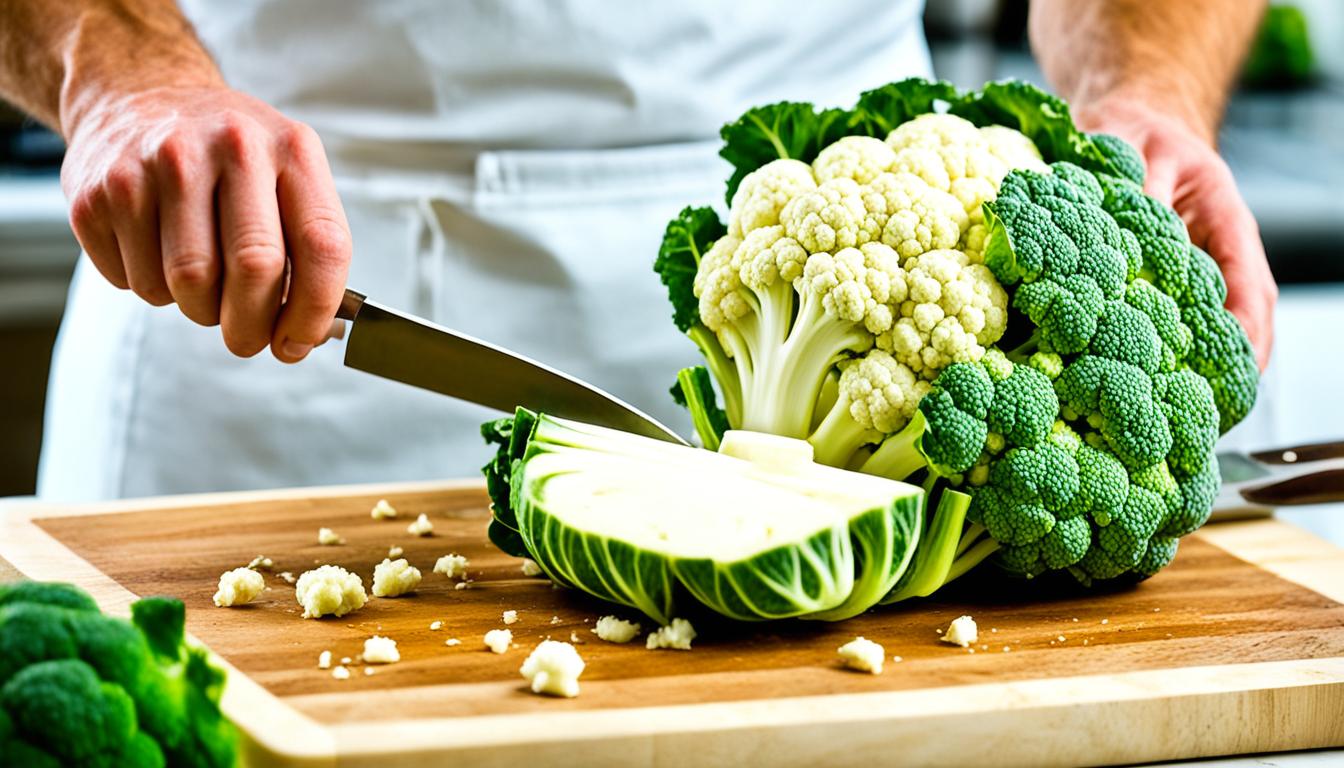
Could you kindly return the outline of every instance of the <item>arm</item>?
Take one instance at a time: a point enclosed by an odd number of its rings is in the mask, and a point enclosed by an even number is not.
[[[0,94],[61,133],[68,147],[60,176],[70,205],[72,229],[95,266],[110,282],[157,306],[175,303],[186,316],[203,325],[220,325],[226,346],[234,353],[248,357],[269,346],[278,359],[294,363],[325,338],[343,291],[351,249],[348,229],[319,140],[309,127],[289,120],[265,104],[229,88],[172,0],[0,0]]]
[[[1207,250],[1219,263],[1229,284],[1228,308],[1238,316],[1254,344],[1262,368],[1266,364],[1272,340],[1272,316],[1277,293],[1254,219],[1238,192],[1232,175],[1214,148],[1219,120],[1265,5],[1264,0],[1183,0],[1179,2],[1151,2],[1147,0],[1036,0],[1032,3],[1029,28],[1033,49],[1049,81],[1073,104],[1080,127],[1121,136],[1139,149],[1148,166],[1147,192],[1170,204],[1184,217],[1194,242]]]

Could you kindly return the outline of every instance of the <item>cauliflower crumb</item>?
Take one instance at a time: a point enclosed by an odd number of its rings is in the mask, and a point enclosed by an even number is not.
[[[389,638],[375,635],[365,640],[362,658],[365,663],[374,664],[385,664],[398,662],[401,658],[395,641]]]
[[[371,667],[365,667],[363,671],[365,676],[372,676],[376,671]]]
[[[520,669],[522,676],[527,679],[534,693],[573,698],[579,694],[578,678],[586,666],[574,646],[565,642],[546,640],[541,643],[527,658]]]
[[[371,511],[371,518],[380,520],[396,518],[398,514],[396,509],[385,499],[379,499]]]
[[[456,584],[455,587],[456,590],[463,590],[468,588],[470,581],[464,581]]]
[[[361,579],[343,568],[333,565],[325,565],[304,573],[297,580],[295,592],[297,601],[304,607],[303,618],[316,618],[325,615],[343,616],[362,607],[367,599]]]
[[[445,645],[451,647],[460,645],[461,643],[460,639],[456,638],[450,638],[445,641]]]
[[[426,514],[422,513],[407,527],[407,532],[412,535],[423,537],[431,535],[434,527],[432,523],[428,518]]]
[[[583,644],[584,642],[578,635],[576,631],[571,631],[570,642],[576,644]]]
[[[352,657],[344,657],[339,661],[343,665],[349,665],[353,663]]]
[[[388,551],[387,558],[395,560],[403,555],[404,551],[402,547],[397,545],[392,545]]]
[[[344,666],[336,666],[331,673],[333,678],[337,680],[348,680],[350,677],[350,672],[348,668]]]
[[[443,621],[435,620],[429,626],[430,631],[437,631],[441,629],[443,625]]]
[[[330,650],[325,650],[319,654],[318,661],[318,669],[329,669],[331,666],[332,658],[332,654]]]
[[[330,546],[339,545],[345,543],[345,539],[341,536],[335,533],[333,529],[325,527],[321,527],[318,533],[318,544],[325,546]]]
[[[891,660],[895,663],[899,663],[903,661],[903,657],[899,656],[893,656]]]
[[[466,557],[453,553],[438,558],[432,572],[445,575],[448,578],[465,577],[469,565],[469,561]]]
[[[531,577],[540,575],[543,571],[536,562],[530,559],[523,559],[521,565],[521,570],[524,576]]]
[[[265,588],[264,578],[257,571],[244,567],[231,570],[224,573],[219,578],[218,589],[213,597],[214,605],[221,607],[226,607],[246,604],[258,596]]]
[[[262,555],[258,555],[246,566],[250,569],[259,570],[271,570],[274,564],[272,559]]]
[[[551,617],[550,624],[553,625],[557,625],[561,623],[561,619],[558,616],[554,615]]]
[[[605,641],[615,643],[627,643],[634,639],[640,632],[640,624],[624,620],[613,615],[609,615],[599,618],[592,632],[597,634],[599,638]]]
[[[884,650],[881,645],[863,637],[859,636],[838,648],[838,653],[844,665],[848,668],[866,672],[876,675],[882,673],[884,658]]]
[[[647,636],[646,645],[647,649],[664,649],[691,650],[691,642],[697,635],[689,621],[679,618],[674,618],[669,625],[659,628]]]
[[[296,583],[297,579],[290,571],[285,571],[278,574],[281,579],[292,585]]]
[[[372,589],[374,595],[380,597],[396,597],[414,591],[421,580],[421,572],[409,564],[407,560],[403,558],[395,560],[384,559],[380,564],[375,567]]]
[[[502,654],[506,652],[512,643],[513,635],[511,630],[503,629],[493,629],[484,634],[484,642],[488,649],[497,654]]]
[[[515,624],[518,620],[518,614],[516,610],[505,610],[502,615],[502,620],[507,625]]]
[[[978,635],[977,626],[973,618],[966,614],[952,621],[946,632],[940,640],[966,648],[976,641]]]

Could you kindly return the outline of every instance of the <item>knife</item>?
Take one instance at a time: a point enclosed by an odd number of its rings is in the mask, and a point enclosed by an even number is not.
[[[520,406],[537,411],[687,445],[679,435],[643,412],[594,386],[506,349],[378,304],[347,288],[336,317],[351,322],[343,364],[351,368],[510,413]]]
[[[1247,453],[1218,453],[1222,484],[1210,521],[1269,516],[1276,507],[1335,503],[1344,502],[1344,442],[1335,441],[1300,445]]]

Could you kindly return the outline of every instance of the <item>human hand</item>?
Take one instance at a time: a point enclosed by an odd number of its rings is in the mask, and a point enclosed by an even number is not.
[[[1184,220],[1193,242],[1207,251],[1219,265],[1228,286],[1227,308],[1238,318],[1252,342],[1260,368],[1267,366],[1273,338],[1273,311],[1279,291],[1270,270],[1255,219],[1239,193],[1229,168],[1212,146],[1211,137],[1204,137],[1186,122],[1130,99],[1112,99],[1078,108],[1075,119],[1084,130],[1114,134],[1132,144],[1144,158],[1147,168],[1145,192],[1173,207]]]
[[[351,254],[351,236],[319,138],[307,125],[290,120],[262,102],[217,83],[145,90],[92,103],[65,122],[68,149],[61,172],[62,185],[70,205],[71,226],[82,247],[105,278],[157,307],[174,302],[189,319],[206,326],[219,325],[228,350],[247,358],[267,347],[282,362],[298,362],[326,338],[343,293]]]

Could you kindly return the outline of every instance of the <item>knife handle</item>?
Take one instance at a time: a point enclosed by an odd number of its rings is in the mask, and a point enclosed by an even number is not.
[[[1344,502],[1344,469],[1331,469],[1297,476],[1258,487],[1241,489],[1241,496],[1249,502],[1270,506],[1290,506],[1322,504]]]
[[[354,321],[366,298],[366,296],[352,289],[346,288],[342,300],[336,313],[336,318],[341,320]]]

